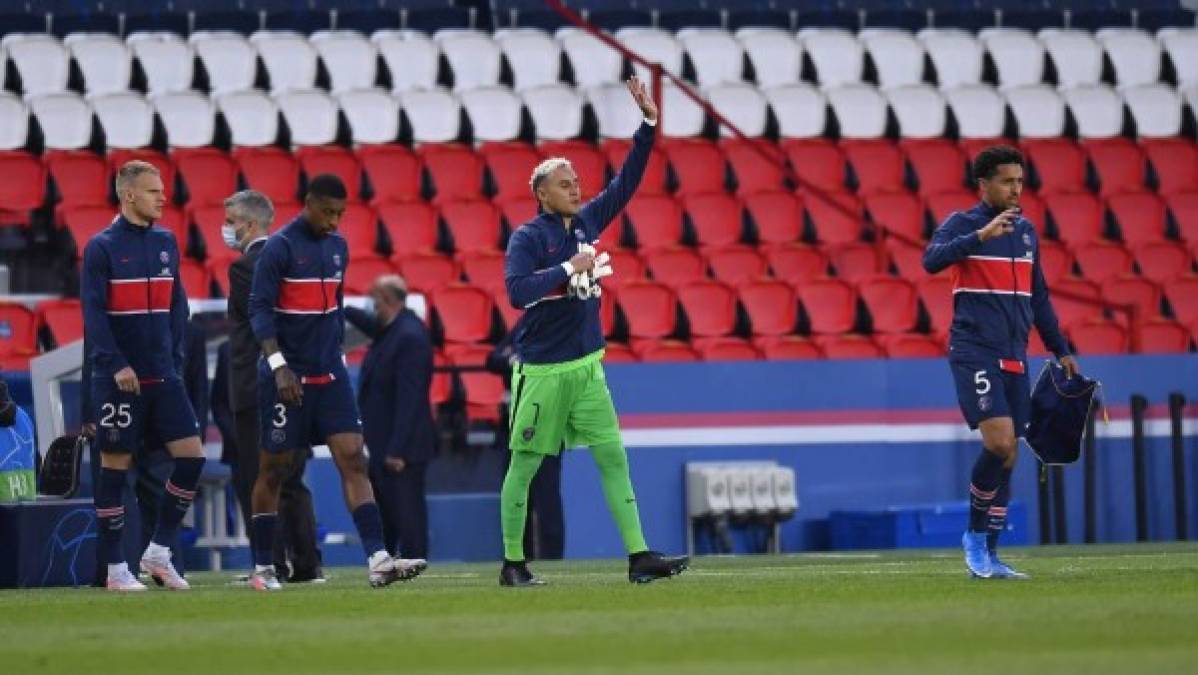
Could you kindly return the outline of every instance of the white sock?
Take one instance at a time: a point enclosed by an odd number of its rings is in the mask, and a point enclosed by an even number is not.
[[[125,575],[129,573],[127,562],[122,562],[120,563],[107,565],[107,573],[109,578],[112,578]]]
[[[142,557],[150,557],[159,558],[163,557],[170,558],[171,554],[170,548],[151,541],[147,547]]]

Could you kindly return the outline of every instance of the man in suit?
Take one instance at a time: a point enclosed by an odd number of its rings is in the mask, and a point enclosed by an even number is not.
[[[347,320],[373,340],[361,367],[358,400],[363,422],[365,442],[370,454],[370,476],[383,519],[385,545],[389,553],[408,559],[427,557],[427,511],[425,499],[425,476],[428,462],[435,456],[435,430],[429,395],[433,372],[433,349],[427,329],[421,319],[406,306],[407,289],[404,280],[397,275],[386,275],[376,280],[370,292],[374,305],[374,315],[356,308],[346,307]]]
[[[249,301],[254,268],[274,217],[273,205],[265,195],[251,189],[234,194],[225,200],[226,224],[222,226],[222,236],[226,245],[242,253],[229,269],[228,316],[231,322],[229,396],[236,432],[237,459],[232,466],[235,487],[247,532],[254,532],[251,523],[251,495],[258,475],[260,442],[257,382],[260,347],[250,326]],[[283,484],[279,506],[279,525],[272,549],[276,567],[284,579],[293,582],[323,581],[311,495],[302,480],[306,456],[295,462],[295,471]]]

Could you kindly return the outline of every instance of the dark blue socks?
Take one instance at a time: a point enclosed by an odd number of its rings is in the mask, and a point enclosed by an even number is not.
[[[996,454],[983,449],[972,470],[970,489],[970,510],[969,529],[973,532],[986,532],[989,513],[990,508],[997,494],[1002,478],[1004,460]]]
[[[100,468],[99,483],[95,487],[94,501],[98,523],[98,544],[101,549],[102,558],[105,564],[116,564],[125,562],[121,541],[125,519],[125,510],[123,502],[123,494],[126,484],[127,471],[107,468]],[[97,570],[97,574],[104,574],[105,570]]]
[[[193,501],[205,458],[175,458],[173,471],[166,483],[160,504],[156,528],[152,541],[157,544],[168,547],[174,544],[179,525]]]
[[[352,516],[364,549],[365,553],[368,558],[378,551],[384,549],[383,538],[383,530],[380,512],[376,503],[368,502],[362,504],[353,511]]]

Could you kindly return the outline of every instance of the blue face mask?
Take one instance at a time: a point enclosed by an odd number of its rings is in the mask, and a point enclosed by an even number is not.
[[[221,227],[221,235],[224,242],[230,249],[240,250],[239,242],[236,233],[235,226],[229,223],[224,223]]]

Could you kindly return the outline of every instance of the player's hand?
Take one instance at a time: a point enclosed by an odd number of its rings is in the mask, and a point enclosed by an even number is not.
[[[386,457],[384,461],[387,469],[388,470],[394,473],[401,473],[406,467],[406,463],[402,458],[394,457]]]
[[[140,385],[138,377],[134,370],[131,367],[127,366],[114,374],[114,380],[119,390],[123,392],[140,395]]]
[[[1065,369],[1067,377],[1071,379],[1081,374],[1080,367],[1074,356],[1068,355],[1059,359],[1060,365]]]
[[[1017,208],[1010,208],[1000,213],[984,227],[978,231],[978,236],[980,241],[984,242],[990,239],[1006,235],[1014,231],[1013,223],[1021,211]]]
[[[580,252],[571,258],[569,262],[576,273],[592,270],[594,266],[594,257],[591,253],[585,252]]]
[[[289,406],[298,406],[302,404],[302,387],[299,379],[296,375],[288,366],[284,365],[274,371],[274,375],[278,394],[280,401]]]
[[[627,86],[636,103],[641,110],[646,120],[654,122],[658,119],[658,109],[647,89],[645,85],[637,76],[633,75],[627,82]]]

